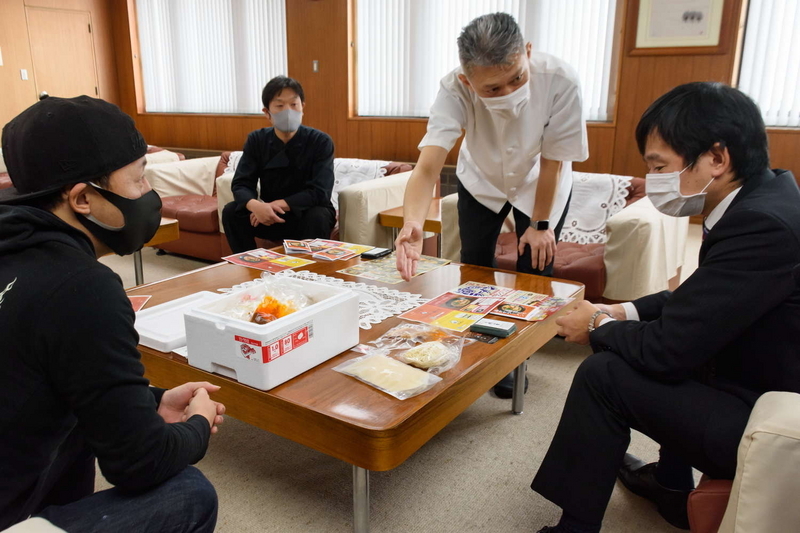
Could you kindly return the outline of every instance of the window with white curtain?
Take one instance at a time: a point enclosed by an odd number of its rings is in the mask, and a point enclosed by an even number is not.
[[[578,72],[582,85],[584,109],[587,120],[607,121],[611,118],[612,68],[615,28],[616,0],[357,0],[357,111],[360,116],[391,116],[426,117],[438,91],[440,78],[459,65],[456,40],[463,27],[479,15],[501,11],[515,16],[526,41],[530,41],[534,49],[552,54],[566,61]]]
[[[796,0],[750,0],[747,19],[738,85],[741,90],[753,98],[760,108],[767,126],[800,127],[800,34],[797,30],[800,25],[800,3]]]
[[[257,114],[262,109],[261,90],[270,78],[287,73],[287,61],[285,0],[136,0],[136,7],[146,112],[244,114]]]

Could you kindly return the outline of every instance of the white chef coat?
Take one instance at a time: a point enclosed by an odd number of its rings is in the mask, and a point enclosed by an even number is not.
[[[507,201],[528,216],[532,216],[539,173],[540,157],[564,162],[555,200],[549,219],[555,225],[562,215],[572,187],[571,161],[584,161],[589,157],[586,125],[582,113],[582,96],[577,73],[564,61],[545,53],[532,52],[530,59],[530,97],[516,118],[506,114],[491,113],[476,94],[465,86],[456,76],[464,72],[460,66],[442,79],[439,92],[431,110],[426,134],[418,147],[439,146],[450,151],[465,128],[466,134],[458,156],[457,175],[463,186],[483,205],[497,213]]]

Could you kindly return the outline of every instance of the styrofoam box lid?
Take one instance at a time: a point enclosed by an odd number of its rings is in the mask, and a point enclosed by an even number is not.
[[[223,295],[207,291],[202,291],[136,312],[135,328],[139,334],[141,344],[150,348],[164,352],[169,352],[179,347],[186,345],[186,336],[184,318],[184,313],[192,309],[216,300],[222,297]]]
[[[237,324],[241,327],[255,331],[263,332],[282,327],[285,323],[280,319],[264,324],[257,324],[218,314],[229,306],[231,300],[239,300],[246,294],[257,297],[262,295],[265,287],[261,285],[256,285],[247,289],[223,296],[210,302],[205,302],[192,308],[192,315],[199,318],[204,318],[217,323]],[[315,301],[312,304],[290,315],[293,319],[312,315],[320,304],[324,302],[337,301],[346,295],[353,293],[349,288],[337,287],[316,282],[298,279],[286,279],[281,282],[289,286],[293,286]]]

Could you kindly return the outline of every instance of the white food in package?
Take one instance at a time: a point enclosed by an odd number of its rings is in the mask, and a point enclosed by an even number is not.
[[[441,380],[439,377],[409,366],[382,354],[375,354],[356,358],[337,366],[334,370],[353,376],[399,399],[405,399],[416,395],[429,389]]]
[[[450,350],[442,343],[438,341],[434,341],[421,344],[404,352],[403,357],[406,362],[419,368],[426,369],[434,367],[442,366],[447,363],[450,357]]]

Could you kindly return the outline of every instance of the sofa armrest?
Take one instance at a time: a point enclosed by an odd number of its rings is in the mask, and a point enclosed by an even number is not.
[[[340,241],[390,248],[392,247],[392,229],[380,226],[378,213],[402,205],[407,182],[411,174],[411,171],[373,180],[364,181],[347,187],[340,191],[339,198],[339,215]]]
[[[224,233],[224,228],[222,222],[222,213],[225,206],[234,200],[231,188],[232,180],[234,176],[234,172],[227,172],[216,178],[216,192],[218,207],[219,227],[221,233]]]
[[[4,529],[2,533],[66,533],[64,530],[54,525],[46,519],[39,517],[32,517],[6,529]]]
[[[631,204],[618,213],[609,218],[606,228],[608,238],[604,253],[604,261],[606,273],[606,284],[603,297],[610,300],[628,301],[663,290],[668,289],[669,279],[676,275],[683,264],[688,230],[688,217],[671,217],[658,212],[649,199],[645,197]]]
[[[214,175],[220,157],[216,156],[149,165],[145,169],[145,176],[153,189],[162,197],[187,195],[191,194],[212,196],[214,192]]]
[[[797,474],[797,466],[800,462],[800,394],[788,392],[767,392],[759,398],[752,411],[738,450],[737,468],[727,508],[719,529],[720,533],[747,533],[757,531],[796,531],[800,520],[800,509],[795,499],[800,492],[800,478]]]

